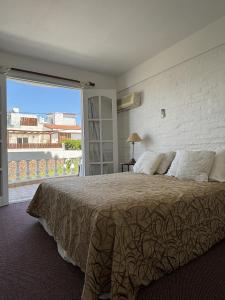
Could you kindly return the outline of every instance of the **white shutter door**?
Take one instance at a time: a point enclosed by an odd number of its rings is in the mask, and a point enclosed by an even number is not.
[[[84,153],[84,166],[83,170],[85,175],[95,175],[113,173],[118,171],[118,166],[117,121],[116,91],[116,90],[85,89],[83,92],[83,131]]]

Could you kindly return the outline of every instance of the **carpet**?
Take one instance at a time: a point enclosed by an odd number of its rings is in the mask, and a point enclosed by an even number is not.
[[[52,238],[48,236],[36,219],[31,217],[25,212],[29,202],[10,204],[10,205],[0,208],[0,300],[73,300],[80,300],[83,286],[84,276],[80,269],[62,260],[57,251],[56,244]],[[139,300],[219,300],[225,299],[225,240],[223,240],[204,255],[166,276],[146,287],[141,288],[137,298]]]

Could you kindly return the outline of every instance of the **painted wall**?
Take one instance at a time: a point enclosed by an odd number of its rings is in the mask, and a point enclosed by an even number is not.
[[[10,132],[12,133],[8,133],[8,142],[12,144],[18,144],[18,138],[26,138],[28,139],[28,143],[50,143],[51,141],[50,135],[48,134],[36,134],[20,133],[16,133]],[[58,141],[57,142],[58,144]]]
[[[225,148],[225,34],[225,17],[202,30],[152,59],[138,66],[118,79],[118,83],[119,97],[133,91],[137,91],[141,92],[143,105],[138,108],[118,114],[119,154],[119,160],[124,161],[130,158],[130,147],[126,140],[128,136],[131,132],[138,132],[141,136],[146,138],[146,142],[136,143],[136,159],[146,148],[158,151],[176,150],[184,148],[193,149],[214,149]],[[166,109],[166,117],[162,119],[160,109]]]
[[[98,73],[91,72],[66,65],[59,64],[33,58],[25,56],[11,54],[9,53],[0,52],[0,67],[12,67],[19,68],[42,73],[46,73],[52,75],[60,76],[79,80],[84,81],[91,81],[96,83],[96,88],[116,88],[115,78]]]

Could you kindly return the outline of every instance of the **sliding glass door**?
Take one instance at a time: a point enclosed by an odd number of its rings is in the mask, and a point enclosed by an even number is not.
[[[7,123],[6,102],[6,79],[5,75],[0,73],[0,206],[2,206],[8,204],[8,175],[7,150]]]
[[[117,132],[117,119],[116,96],[116,90],[110,90],[84,89],[83,94],[83,117],[84,149],[85,156],[84,161],[84,166],[83,170],[85,175],[95,175],[112,173],[117,172],[118,168]]]

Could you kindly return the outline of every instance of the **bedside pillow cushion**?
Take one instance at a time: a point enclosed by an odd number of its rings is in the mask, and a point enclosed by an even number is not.
[[[156,171],[163,157],[163,154],[159,154],[154,152],[149,151],[145,151],[140,157],[135,164],[133,168],[134,173],[142,173],[150,175],[153,175]]]
[[[225,182],[225,150],[217,152],[215,158],[212,169],[209,176],[209,179],[213,181]]]
[[[177,170],[181,154],[185,152],[185,150],[178,150],[176,153],[174,160],[173,160],[171,165],[166,175],[170,176],[174,176],[175,178]]]
[[[165,153],[164,152],[163,157],[159,166],[157,170],[157,174],[158,174],[162,175],[166,173],[171,164],[175,157],[176,153],[177,152],[169,152]]]
[[[176,177],[180,179],[191,180],[201,180],[208,181],[208,177],[212,167],[214,160],[215,156],[215,152],[211,151],[186,151],[181,154],[176,174]]]

